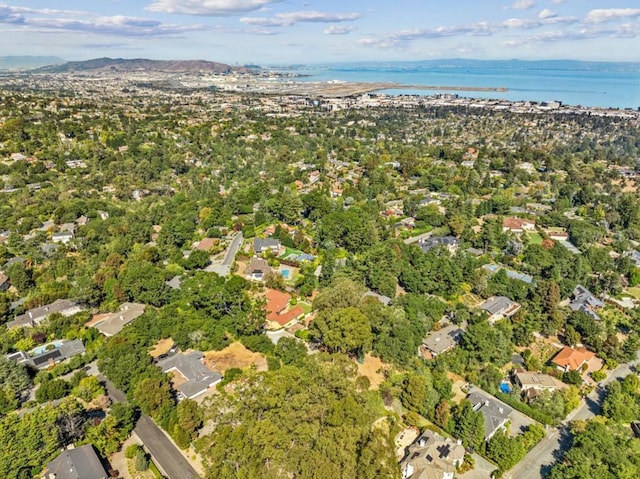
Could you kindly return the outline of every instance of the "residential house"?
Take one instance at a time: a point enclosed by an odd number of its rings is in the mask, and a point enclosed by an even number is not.
[[[70,242],[74,237],[74,233],[69,231],[61,231],[59,232],[53,233],[52,237],[52,241],[55,243],[61,243],[66,244]]]
[[[2,292],[8,290],[10,286],[10,280],[9,278],[4,272],[0,272],[0,292]]]
[[[309,180],[309,183],[313,185],[319,181],[321,177],[320,171],[316,170],[311,172],[310,172],[308,176]]]
[[[180,353],[165,357],[157,361],[158,366],[166,373],[174,373],[174,379],[173,383],[178,392],[179,399],[187,398],[192,399],[202,394],[222,380],[222,374],[216,371],[212,371],[203,363],[204,354],[196,350],[188,353]]]
[[[150,191],[145,189],[136,189],[131,192],[131,196],[133,200],[138,201],[138,202],[143,200],[144,198],[150,194]]]
[[[82,446],[70,449],[63,450],[55,459],[47,464],[47,471],[44,477],[46,479],[107,479],[109,476],[102,465],[101,461],[91,444],[87,444]]]
[[[119,333],[125,326],[144,314],[146,306],[145,304],[137,303],[132,303],[126,302],[121,305],[118,311],[109,314],[97,316],[85,325],[94,327],[107,337],[109,337]]]
[[[24,364],[40,370],[49,368],[74,356],[85,352],[84,346],[81,340],[63,340],[51,343],[42,347],[38,347],[30,355],[23,351],[13,353],[6,355],[7,359],[14,361],[19,364]]]
[[[425,351],[431,354],[432,358],[436,356],[452,349],[459,344],[459,343],[465,330],[459,326],[454,324],[450,324],[436,331],[429,333],[423,340],[420,348],[424,355]]]
[[[583,286],[578,284],[573,291],[571,300],[568,306],[574,311],[581,311],[591,316],[594,320],[599,321],[600,319],[596,311],[604,307],[604,303]]]
[[[516,168],[519,169],[523,170],[529,173],[534,173],[535,169],[534,165],[528,162],[523,162],[516,164]]]
[[[450,438],[446,438],[431,430],[426,430],[416,441],[407,448],[407,453],[400,463],[403,479],[453,479],[457,468],[464,462],[465,449],[459,441],[455,441]]]
[[[541,392],[546,391],[552,393],[558,390],[563,390],[569,388],[566,384],[554,377],[546,374],[530,372],[521,369],[517,369],[513,376],[515,383],[519,385],[521,388],[523,395],[529,399],[532,399],[538,396]]]
[[[175,290],[181,290],[182,286],[182,281],[180,276],[176,275],[169,280],[164,283],[172,289]]]
[[[550,237],[549,238],[555,241],[568,241],[569,239],[569,235],[565,230],[556,228],[554,229],[549,229],[545,230],[546,234]]]
[[[7,323],[7,328],[18,327],[33,327],[39,325],[53,314],[57,313],[67,317],[84,310],[84,307],[73,301],[62,299],[58,299],[52,303],[29,310],[22,315],[16,316],[14,320]]]
[[[197,250],[208,252],[211,251],[214,246],[219,242],[219,240],[214,238],[205,238],[201,240],[200,240],[195,247],[196,251]]]
[[[451,254],[455,254],[458,250],[460,244],[460,240],[453,236],[446,236],[442,237],[433,237],[422,239],[418,241],[418,245],[424,253],[435,247],[440,246],[444,246]]]
[[[521,306],[519,303],[515,302],[504,296],[493,296],[484,302],[484,303],[479,307],[490,315],[488,319],[490,323],[493,323],[504,318],[508,318],[513,316],[520,310]]]
[[[506,274],[509,279],[513,279],[525,282],[525,283],[535,285],[535,281],[530,275],[506,268],[500,265],[492,263],[490,263],[482,266],[488,273],[492,275],[500,271],[500,270],[504,270]]]
[[[527,212],[531,214],[546,213],[552,211],[552,206],[545,204],[533,202],[531,203],[526,203],[526,208]]]
[[[267,275],[271,273],[271,269],[266,260],[259,258],[252,258],[249,263],[245,271],[245,275],[247,279],[257,281],[263,281]]]
[[[418,205],[420,208],[425,207],[430,205],[434,205],[439,206],[441,203],[440,199],[432,197],[428,197],[426,198],[421,200]]]
[[[259,255],[267,251],[271,251],[275,255],[277,256],[281,254],[283,248],[281,244],[280,240],[273,238],[264,238],[266,239],[259,238],[255,238],[254,241],[253,246],[255,254]]]
[[[596,356],[594,353],[589,351],[583,347],[575,349],[567,346],[562,349],[551,361],[558,369],[564,372],[573,371],[580,371],[584,366],[589,364]]]
[[[480,411],[484,418],[485,440],[489,441],[498,430],[505,428],[513,409],[501,401],[481,390],[473,387],[467,398],[471,403],[475,412]]]
[[[268,289],[265,296],[266,302],[266,314],[267,328],[272,330],[276,329],[287,328],[291,326],[304,315],[304,311],[299,305],[289,309],[289,303],[292,297],[287,293],[272,289]]]
[[[520,234],[526,231],[531,232],[535,231],[535,227],[536,223],[532,220],[510,217],[503,219],[503,233],[508,231],[516,234]]]
[[[637,267],[640,267],[640,253],[636,250],[632,250],[624,252],[624,256],[629,258],[632,263]]]
[[[480,249],[474,248],[469,248],[464,251],[468,254],[475,257],[479,257],[483,255],[484,253],[484,251]]]
[[[399,228],[414,229],[416,226],[416,221],[414,217],[408,217],[399,221],[395,226],[395,227]]]
[[[76,224],[74,223],[65,223],[61,225],[58,228],[60,232],[69,232],[73,234],[75,234],[76,230]]]

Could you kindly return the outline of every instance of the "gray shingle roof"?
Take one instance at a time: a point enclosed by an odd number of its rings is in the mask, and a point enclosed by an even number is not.
[[[499,314],[503,312],[508,310],[513,303],[510,299],[504,296],[497,296],[487,300],[481,305],[481,309],[488,312],[490,315]]]
[[[218,372],[209,370],[202,362],[203,354],[197,350],[189,353],[178,354],[159,360],[157,363],[165,373],[176,371],[187,380],[176,387],[186,398],[192,398],[204,392],[210,387],[218,382],[222,379],[222,375]]]
[[[437,331],[431,333],[426,337],[424,339],[422,344],[430,351],[435,354],[440,354],[457,345],[464,331],[458,325],[448,325]]]
[[[267,249],[276,248],[280,248],[280,241],[276,239],[272,238],[267,238],[263,239],[259,238],[254,238],[254,252],[259,253]]]
[[[29,310],[23,314],[18,316],[11,322],[7,323],[7,327],[26,326],[31,326],[32,323],[38,324],[46,319],[52,314],[59,313],[65,316],[73,314],[83,309],[75,302],[64,299],[59,299],[50,304]]]
[[[487,440],[508,420],[510,415],[514,410],[504,403],[498,400],[484,391],[474,388],[469,394],[467,398],[471,403],[475,411],[479,411],[483,414],[484,420],[485,437]]]
[[[446,236],[442,237],[432,237],[419,241],[419,245],[423,252],[426,252],[435,247],[441,245],[449,247],[449,246],[454,247],[459,245],[460,241],[453,236]]]
[[[120,309],[104,320],[93,326],[106,336],[112,336],[118,333],[128,324],[143,314],[145,310],[146,305],[139,303],[127,303],[129,302],[121,304]]]
[[[92,445],[88,444],[77,448],[63,451],[52,461],[47,464],[49,472],[56,479],[104,479],[108,477],[106,472],[94,450]]]

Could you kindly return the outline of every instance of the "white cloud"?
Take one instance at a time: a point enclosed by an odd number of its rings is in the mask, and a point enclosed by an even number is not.
[[[299,12],[292,12],[277,14],[277,17],[292,21],[293,23],[302,22],[324,22],[329,23],[351,21],[358,19],[362,16],[358,13],[329,13],[314,11],[301,11]]]
[[[156,37],[177,36],[190,31],[203,30],[207,27],[201,25],[183,25],[165,24],[157,20],[145,18],[118,15],[112,16],[93,16],[89,13],[67,10],[35,9],[23,7],[15,7],[0,3],[0,24],[18,25],[25,31],[46,33],[63,31],[70,32],[78,32],[116,36],[131,37]]]
[[[284,0],[156,0],[145,8],[150,11],[164,13],[181,14],[203,16],[215,16],[213,17],[239,15],[259,10],[270,4],[282,2]]]
[[[554,4],[559,4],[564,3],[568,0],[551,0],[551,3]]]
[[[536,6],[537,3],[536,0],[517,0],[513,3],[512,8],[516,9],[525,10],[530,9]]]
[[[323,31],[324,34],[329,35],[345,35],[350,33],[355,30],[355,26],[339,25],[331,25]]]
[[[267,27],[277,27],[291,25],[291,23],[283,19],[275,18],[246,17],[242,17],[239,21],[246,24],[251,25],[255,25]]]
[[[612,38],[622,38],[624,39],[640,37],[640,25],[636,24],[624,24],[615,26],[608,28],[601,28],[592,26],[573,30],[558,30],[541,32],[527,37],[523,37],[502,42],[501,45],[508,47],[521,47],[536,44],[547,44],[574,41],[580,41],[607,37]]]
[[[547,19],[557,17],[557,13],[554,12],[548,9],[544,9],[540,12],[539,17],[541,19]]]
[[[405,48],[410,42],[418,40],[450,37],[462,35],[477,36],[491,36],[497,31],[505,27],[487,22],[479,22],[474,24],[455,26],[442,26],[435,29],[410,29],[397,31],[389,34],[367,37],[359,40],[358,44],[363,46],[383,48]]]
[[[635,18],[640,17],[640,9],[635,9],[628,8],[624,9],[596,9],[592,10],[587,14],[586,21],[588,23],[601,23],[621,19]]]
[[[361,17],[360,13],[333,13],[313,11],[301,11],[297,12],[278,13],[273,17],[243,17],[239,21],[246,24],[272,27],[291,26],[302,22],[325,23],[337,23],[353,21]]]

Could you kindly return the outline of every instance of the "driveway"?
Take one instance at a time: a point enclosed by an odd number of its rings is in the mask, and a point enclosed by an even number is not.
[[[211,258],[212,263],[204,269],[208,272],[213,272],[225,277],[231,273],[231,268],[235,259],[235,257],[242,244],[244,237],[241,231],[234,236],[224,254],[222,261]]]
[[[148,416],[141,414],[134,431],[152,457],[154,462],[163,473],[170,479],[196,479],[199,477],[194,469],[185,458],[173,443]],[[100,380],[104,380],[109,397],[115,402],[126,402],[126,395],[114,386],[110,381],[103,377],[99,377]]]

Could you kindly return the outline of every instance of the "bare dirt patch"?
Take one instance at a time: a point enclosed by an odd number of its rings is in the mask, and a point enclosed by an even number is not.
[[[454,394],[453,400],[458,403],[467,396],[467,393],[462,389],[467,383],[464,378],[452,372],[447,372],[446,375],[447,378],[452,381],[452,391]]]
[[[167,339],[162,339],[158,341],[153,350],[149,353],[153,358],[157,358],[162,355],[168,353],[170,349],[174,346],[174,341],[170,338],[165,338]]]
[[[366,354],[363,364],[358,363],[358,375],[367,377],[370,381],[370,389],[377,390],[385,378],[383,373],[388,367],[388,365],[382,362],[379,358],[375,357],[370,354]]]
[[[204,353],[206,366],[213,370],[217,370],[223,373],[227,370],[233,368],[238,368],[243,369],[255,365],[258,371],[266,371],[268,368],[266,359],[263,354],[251,352],[239,342],[234,342],[227,347],[220,351],[209,351]]]

